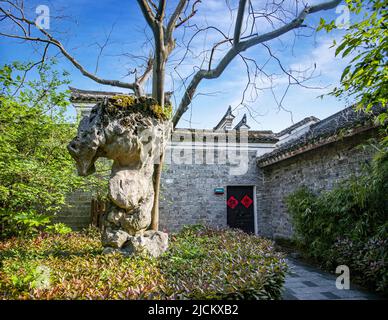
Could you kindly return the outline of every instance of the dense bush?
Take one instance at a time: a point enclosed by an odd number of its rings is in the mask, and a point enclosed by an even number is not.
[[[103,255],[99,237],[96,232],[57,235],[42,233],[34,237],[9,239],[0,243],[0,299],[142,299],[241,298],[280,299],[282,285],[284,281],[286,266],[281,255],[275,252],[270,241],[238,231],[226,230],[213,230],[199,226],[186,229],[179,234],[171,237],[170,249],[158,259],[146,257],[132,257],[126,258],[119,254]]]
[[[373,287],[380,291],[388,291],[388,248],[387,244],[388,234],[388,156],[385,145],[379,145],[380,150],[361,176],[352,178],[341,183],[332,190],[324,192],[318,195],[303,187],[287,197],[286,201],[288,209],[292,217],[296,239],[307,254],[323,264],[327,268],[333,269],[336,265],[344,264],[349,266],[354,279],[365,285]]]
[[[280,298],[286,270],[286,265],[280,254],[275,253],[272,241],[264,239],[238,231],[213,230],[199,226],[185,229],[181,232],[172,244],[170,250],[162,260],[162,266],[167,282],[167,292],[175,298],[206,299],[276,299]]]
[[[67,84],[66,73],[58,73],[54,68],[54,61],[41,65],[34,76],[27,79],[27,73],[34,65],[15,63],[0,68],[0,237],[6,237],[14,235],[35,232],[49,224],[52,216],[58,213],[64,204],[66,195],[71,191],[77,188],[85,188],[92,181],[78,178],[74,163],[65,147],[75,134],[77,128],[69,123],[66,115],[68,104],[68,92],[60,89]],[[65,228],[57,225],[56,230]]]

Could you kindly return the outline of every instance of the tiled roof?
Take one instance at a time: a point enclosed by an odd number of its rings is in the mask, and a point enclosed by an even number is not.
[[[274,135],[272,131],[268,130],[258,131],[248,131],[248,143],[268,143],[275,144],[278,140]],[[210,137],[214,137],[221,136],[226,133],[226,140],[228,137],[227,132],[235,132],[236,134],[237,141],[239,141],[239,136],[238,131],[232,130],[219,131],[215,130],[203,130],[201,129],[197,132],[201,133],[202,131],[206,136]],[[189,135],[192,135],[193,142],[195,139],[195,135],[196,129],[180,128],[175,129],[175,134],[177,135],[181,134],[186,137]],[[217,139],[214,140],[217,142]]]
[[[99,91],[87,90],[83,90],[72,87],[69,87],[69,88],[71,92],[70,101],[73,102],[89,102],[93,103],[96,102],[103,101],[104,97],[108,97],[116,95],[121,95],[126,93],[118,92]]]
[[[87,90],[83,90],[68,86],[71,92],[70,101],[73,103],[81,102],[92,103],[96,103],[104,100],[104,97],[109,97],[117,95],[133,95],[130,93],[117,92],[109,91],[101,91]],[[172,93],[172,92],[165,92],[165,102],[169,104]],[[149,96],[151,95],[146,95]]]
[[[286,134],[290,134],[291,132],[297,128],[302,126],[307,123],[312,122],[317,122],[321,121],[317,118],[313,116],[309,116],[311,117],[307,117],[300,121],[285,129],[276,134],[277,138]]]
[[[214,127],[214,130],[217,130],[221,128],[221,127],[227,119],[231,121],[234,121],[232,120],[236,117],[232,114],[232,111],[231,106],[229,106],[226,113],[225,114],[221,119],[218,124]]]
[[[372,119],[373,119],[372,115],[359,111],[355,111],[353,105],[341,111],[336,113],[329,117],[311,125],[309,131],[297,138],[286,142],[271,152],[263,155],[257,158],[257,164],[262,167],[281,161],[325,144],[336,141],[342,136],[347,136],[352,135],[360,131],[363,131],[374,126]],[[374,111],[375,115],[380,112],[377,108]]]
[[[244,126],[248,129],[251,127],[247,125],[247,118],[245,113],[244,115],[240,121],[234,128],[234,130],[238,130],[242,127]]]

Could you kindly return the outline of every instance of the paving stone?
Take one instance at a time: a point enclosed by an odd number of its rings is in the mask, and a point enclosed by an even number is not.
[[[283,293],[283,300],[298,300],[295,296],[293,291],[290,289],[286,288],[284,292]]]
[[[308,294],[328,292],[333,292],[331,293],[336,294],[336,291],[334,290],[337,290],[335,286],[318,286],[320,287],[315,287],[297,288],[290,288],[295,294],[298,293]]]
[[[287,288],[294,289],[303,289],[308,287],[304,284],[300,282],[296,283],[290,283],[286,281],[285,284],[286,287],[287,285]]]
[[[322,292],[321,294],[325,296],[329,299],[340,299],[340,297],[331,292]]]
[[[286,259],[291,271],[287,276],[285,280],[283,300],[332,300],[334,299],[355,300],[386,299],[374,293],[368,292],[358,286],[352,285],[350,290],[338,290],[335,284],[336,277],[311,266],[299,262],[293,259]]]
[[[378,297],[377,295],[374,295],[370,293],[364,292],[362,292],[358,290],[339,290],[335,288],[335,291],[333,291],[335,294],[342,298],[362,297],[363,297],[371,299],[374,299]]]
[[[311,281],[303,281],[302,283],[309,287],[317,287],[319,286],[315,283]]]
[[[298,299],[296,300],[328,300],[328,298],[322,294],[321,293],[317,293],[313,294],[309,293],[311,294],[297,294],[293,295]]]
[[[291,277],[294,278],[299,278],[300,276],[296,273],[292,273],[288,275]]]

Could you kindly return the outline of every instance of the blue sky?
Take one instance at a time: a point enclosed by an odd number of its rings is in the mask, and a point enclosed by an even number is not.
[[[328,34],[323,31],[315,34],[311,28],[303,28],[296,37],[293,31],[276,40],[267,43],[286,69],[299,70],[301,75],[303,70],[315,67],[313,78],[305,83],[313,89],[296,86],[290,87],[283,101],[284,110],[279,108],[276,99],[280,100],[286,88],[287,79],[280,69],[276,60],[272,59],[267,62],[264,69],[272,78],[273,91],[266,89],[259,91],[254,102],[250,102],[248,107],[239,104],[247,81],[245,66],[241,59],[235,59],[218,79],[204,80],[199,87],[199,94],[179,123],[179,127],[206,128],[213,128],[231,104],[236,116],[236,123],[247,112],[248,122],[252,129],[279,131],[307,116],[313,115],[322,119],[346,107],[344,103],[333,97],[326,96],[322,99],[317,98],[338,84],[341,73],[347,62],[334,57],[334,49],[329,49],[334,39],[339,41],[345,31],[341,30]],[[95,43],[103,43],[108,33],[112,30],[109,44],[101,56],[97,74],[102,78],[126,80],[132,80],[125,74],[141,60],[130,58],[127,54],[146,56],[150,53],[150,46],[144,44],[146,38],[151,36],[135,0],[107,0],[103,1],[87,0],[68,0],[44,1],[28,1],[30,17],[36,16],[34,9],[37,5],[44,4],[50,8],[50,31],[63,41],[66,48],[89,70],[94,72],[99,48]],[[167,78],[167,89],[175,91],[174,103],[178,103],[183,92],[180,77],[189,75],[195,66],[199,65],[202,57],[200,53],[222,38],[215,32],[201,32],[199,37],[192,41],[188,58],[175,71],[174,67],[186,50],[182,47],[178,47],[170,60]],[[203,0],[198,7],[198,13],[191,21],[199,26],[215,25],[226,33],[232,34],[231,24],[235,16],[235,12],[230,13],[224,0]],[[0,64],[6,63],[16,60],[26,61],[37,60],[41,51],[39,47],[10,39],[0,38]],[[80,89],[107,90],[128,92],[124,89],[100,85],[85,77],[65,59],[58,55],[59,61],[58,68],[70,71],[71,85]],[[244,55],[254,60],[260,65],[264,64],[269,57],[266,47],[259,46],[246,51]],[[334,19],[340,14],[332,10],[315,14],[306,20],[307,25],[314,28],[318,25],[319,18]],[[255,82],[259,88],[268,88],[270,84],[269,79],[260,75]],[[259,24],[258,33],[269,31],[271,27],[263,20]],[[256,0],[252,2],[258,9],[266,1]],[[221,51],[216,53],[216,59],[220,58],[227,47],[221,47]],[[176,35],[180,40],[185,30],[178,29]],[[186,29],[185,44],[190,38],[190,32]],[[48,54],[54,55],[58,53],[53,47]],[[177,1],[169,1],[169,11]],[[228,1],[235,9],[237,1]],[[308,3],[318,3],[322,1],[314,0]],[[74,114],[74,110],[70,110],[70,114]]]

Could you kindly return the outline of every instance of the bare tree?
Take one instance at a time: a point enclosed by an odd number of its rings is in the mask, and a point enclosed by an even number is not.
[[[85,76],[101,84],[130,89],[138,96],[144,95],[144,86],[152,73],[152,95],[162,107],[165,103],[165,93],[166,67],[169,60],[175,67],[183,62],[190,48],[190,44],[196,36],[204,32],[215,31],[220,35],[221,40],[202,52],[202,57],[198,57],[198,67],[187,77],[181,79],[184,92],[174,113],[172,121],[175,127],[189,107],[196,94],[199,84],[205,79],[217,79],[237,56],[246,64],[249,80],[247,85],[252,85],[256,90],[255,82],[249,73],[249,65],[253,63],[254,67],[254,79],[261,73],[265,74],[263,67],[256,60],[243,56],[244,52],[250,48],[261,45],[265,47],[271,58],[276,59],[289,80],[289,85],[295,84],[302,85],[305,79],[300,79],[292,72],[284,68],[279,60],[271,51],[268,44],[271,40],[277,39],[285,34],[306,26],[304,23],[307,16],[324,10],[332,9],[339,4],[340,0],[325,1],[316,5],[308,5],[299,0],[290,1],[291,6],[287,6],[285,0],[269,0],[265,3],[261,2],[262,6],[259,10],[255,9],[256,5],[253,0],[239,0],[236,4],[236,8],[232,9],[231,1],[226,1],[231,13],[236,13],[230,34],[226,34],[216,25],[201,27],[191,21],[201,6],[206,7],[206,1],[194,0],[179,0],[168,15],[167,0],[137,0],[138,5],[152,34],[151,39],[145,39],[152,42],[153,53],[147,58],[143,73],[139,76],[135,68],[133,82],[105,79],[96,75],[101,54],[108,42],[112,29],[104,43],[97,43],[100,50],[97,59],[98,63],[94,72],[87,70],[55,35],[44,29],[37,26],[33,20],[28,17],[23,0],[0,0],[0,23],[13,27],[0,32],[0,36],[43,44],[45,57],[49,46],[55,47],[65,57]],[[163,159],[163,153],[160,164],[154,166],[154,182],[155,196],[151,229],[158,230],[159,214],[158,210],[160,178]],[[178,44],[186,50],[181,59],[173,59],[172,55],[177,44],[174,34],[178,28],[182,28],[183,37],[191,30],[190,41]],[[266,58],[261,57],[262,62],[266,62]],[[264,29],[264,23],[269,27]],[[278,103],[282,104],[283,97]]]

